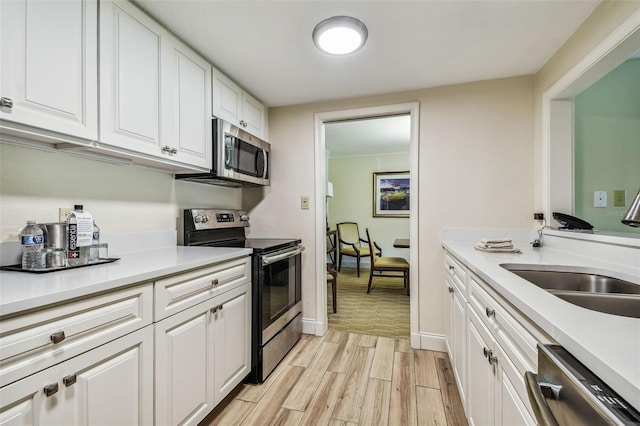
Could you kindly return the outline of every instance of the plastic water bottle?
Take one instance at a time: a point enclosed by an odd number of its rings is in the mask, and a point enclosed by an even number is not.
[[[92,243],[90,247],[89,256],[89,262],[95,262],[99,260],[99,254],[100,234],[100,230],[98,226],[94,222],[93,226],[93,230]]]
[[[22,259],[22,269],[27,270],[36,270],[44,268],[43,259],[43,254],[44,238],[43,231],[37,226],[35,220],[27,220],[27,226],[21,231]]]
[[[78,221],[76,217],[76,213],[83,213],[83,205],[74,205],[74,211],[67,217],[67,234],[65,243],[65,247],[67,254],[67,264],[70,266],[83,265],[87,263],[89,259],[89,246],[78,246]]]

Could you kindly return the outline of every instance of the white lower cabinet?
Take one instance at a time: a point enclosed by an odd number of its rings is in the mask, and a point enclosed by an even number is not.
[[[156,349],[155,384],[156,423],[164,425],[197,424],[236,386],[242,381],[250,371],[251,303],[251,286],[248,282],[242,285],[155,323],[155,345]]]
[[[537,343],[553,343],[551,339],[520,313],[510,306],[487,284],[469,271],[459,271],[462,265],[446,252],[445,257],[445,290],[447,295],[445,314],[447,347],[469,424],[477,426],[490,425],[535,425],[524,382],[524,372],[537,370]]]
[[[147,326],[142,329],[6,386],[0,389],[0,399],[2,406],[0,413],[0,425],[153,425],[153,326]]]

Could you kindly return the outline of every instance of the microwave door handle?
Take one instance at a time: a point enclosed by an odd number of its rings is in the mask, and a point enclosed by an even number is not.
[[[263,153],[264,161],[264,168],[262,178],[265,179],[268,175],[268,167],[269,163],[268,154],[266,150],[262,149]]]

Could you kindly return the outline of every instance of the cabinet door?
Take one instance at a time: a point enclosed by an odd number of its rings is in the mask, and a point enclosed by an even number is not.
[[[175,425],[185,423],[196,424],[206,416],[214,407],[215,402],[214,389],[214,341],[211,309],[215,299],[210,299],[156,323],[155,328],[155,380],[155,423],[163,425]],[[219,344],[225,345],[226,341]]]
[[[0,1],[1,30],[0,96],[13,100],[13,108],[0,108],[0,118],[6,120],[92,140],[97,139],[97,2],[93,0],[65,1],[19,1]]]
[[[214,316],[215,340],[215,381],[216,403],[220,402],[229,392],[245,378],[250,371],[251,363],[251,349],[250,345],[251,333],[251,284],[247,283],[216,298],[213,300],[219,301]]]
[[[450,282],[448,278],[445,278],[445,302],[444,306],[445,310],[445,342],[449,354],[453,365],[453,312],[454,294],[455,290]]]
[[[266,114],[264,105],[246,92],[243,92],[241,114],[241,119],[240,123],[242,128],[248,132],[262,139],[266,139],[265,130],[265,114]]]
[[[163,53],[162,97],[163,101],[162,108],[163,138],[170,151],[162,150],[162,154],[173,160],[204,168],[210,169],[212,164],[211,99],[211,65],[185,45],[173,37],[167,37]]]
[[[159,156],[162,144],[160,106],[161,48],[162,38],[166,33],[158,24],[130,3],[117,0],[102,0],[100,7],[100,142],[136,152]]]
[[[153,374],[153,331],[151,325],[76,357],[6,386],[0,389],[0,400],[2,404],[0,411],[0,425],[114,425],[118,424],[137,425],[153,425],[153,400],[152,396]],[[53,390],[48,396],[45,391],[47,387]]]
[[[225,120],[236,126],[240,126],[242,102],[242,89],[222,73],[213,68],[213,90],[212,101],[213,115],[217,117]]]
[[[452,314],[452,338],[454,358],[452,360],[454,371],[458,384],[459,391],[463,407],[466,407],[467,383],[466,361],[467,347],[467,332],[466,303],[462,297],[458,295],[457,291],[453,293]]]
[[[473,310],[469,309],[467,326],[468,336],[467,347],[468,351],[467,360],[468,364],[467,401],[467,414],[470,426],[494,425],[494,403],[495,379],[493,366],[489,364],[485,353],[493,348],[493,342],[487,329],[477,317]]]

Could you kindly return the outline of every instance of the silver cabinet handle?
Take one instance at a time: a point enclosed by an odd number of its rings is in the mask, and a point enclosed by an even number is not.
[[[493,355],[493,351],[492,350],[488,350],[487,353],[487,359],[489,364],[491,365],[495,363],[497,363],[498,359],[497,357]]]
[[[164,146],[162,149],[163,153],[164,152],[170,153],[171,151],[171,147],[169,146]]]
[[[211,281],[211,285],[213,286],[217,286],[219,284],[219,280],[217,279],[215,279]]]
[[[219,307],[220,312],[223,308],[223,304],[220,304]]]
[[[456,268],[452,265],[448,265],[448,269],[450,270],[454,270]]]
[[[174,147],[170,149],[169,153],[172,154],[177,154],[178,150],[177,152],[177,149]]]
[[[50,340],[55,344],[62,342],[66,337],[64,331],[54,332],[50,337]]]
[[[455,292],[454,288],[450,287],[448,287],[448,289],[449,293],[453,293]]]
[[[484,357],[487,358],[491,352],[492,351],[488,350],[485,346],[483,349],[483,351]]]
[[[217,305],[215,306],[211,308],[210,307],[210,311],[213,315],[214,314],[218,311],[219,307],[219,305]]]
[[[10,109],[14,108],[13,107],[13,103],[12,99],[4,97],[0,98],[0,107],[4,107]]]
[[[72,375],[69,375],[64,377],[63,380],[63,384],[68,387],[71,386],[76,383],[77,379],[76,373]]]
[[[528,396],[538,424],[541,426],[558,426],[558,424],[547,404],[541,389],[537,381],[537,375],[532,372],[528,371],[524,374]]]
[[[490,318],[491,316],[495,316],[495,310],[488,307],[487,306],[485,312],[487,317]]]
[[[43,389],[46,396],[49,397],[53,395],[59,391],[58,383],[54,383],[44,387],[44,389]]]

